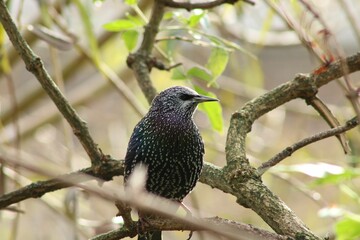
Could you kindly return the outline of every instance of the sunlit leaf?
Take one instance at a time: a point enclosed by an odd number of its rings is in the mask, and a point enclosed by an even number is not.
[[[355,169],[347,169],[340,173],[326,173],[323,177],[319,178],[314,181],[314,184],[318,185],[327,184],[338,184],[343,182],[360,176],[360,171],[359,171]]]
[[[170,40],[166,41],[164,45],[165,45],[165,49],[164,49],[166,52],[168,58],[170,59],[174,58],[173,57],[174,52],[176,52],[176,47],[177,45],[175,40]]]
[[[344,218],[337,222],[335,226],[335,231],[337,238],[335,239],[340,240],[352,240],[359,239],[360,237],[360,215],[352,214],[346,214]]]
[[[234,42],[219,37],[214,35],[206,35],[207,38],[213,43],[217,46],[228,50],[237,50],[256,60],[257,58],[256,56],[244,48]]]
[[[200,21],[204,16],[207,13],[204,11],[199,12],[201,13],[195,13],[189,17],[188,22],[187,20],[187,25],[190,27],[195,27]]]
[[[219,47],[215,47],[213,48],[212,48],[210,56],[206,66],[211,72],[213,77],[212,81],[214,81],[222,74],[226,67],[228,62],[229,56],[229,52],[224,49]]]
[[[163,20],[169,20],[173,18],[174,17],[174,13],[171,11],[172,12],[168,11],[170,12],[166,12],[163,17]]]
[[[249,58],[246,62],[246,66],[245,66],[241,69],[240,73],[244,82],[245,83],[250,86],[260,88],[264,88],[264,83],[265,85],[263,71],[263,67],[257,59]]]
[[[210,102],[208,103],[203,103],[199,105],[199,110],[200,110],[206,113],[209,118],[210,122],[211,122],[212,128],[220,132],[222,132],[223,128],[222,108],[219,102]],[[195,85],[195,89],[199,94],[207,96],[214,98],[216,98],[216,95],[210,92],[208,92],[201,88]]]
[[[0,55],[2,56],[0,59],[0,71],[5,74],[9,74],[11,70],[11,66],[9,62],[8,55],[8,54],[5,47],[6,47],[5,42],[6,36],[5,31],[2,25],[0,25]]]
[[[261,45],[263,45],[266,39],[267,35],[271,30],[272,24],[273,24],[273,20],[275,15],[275,11],[271,8],[270,7],[267,11],[267,14],[264,21],[260,32],[260,36],[258,40],[258,43]]]
[[[97,6],[102,4],[105,0],[93,0],[94,5]]]
[[[130,51],[132,51],[137,45],[139,33],[137,31],[133,30],[129,30],[124,32],[123,31],[122,37],[125,43],[126,48]]]
[[[348,196],[356,201],[359,201],[360,200],[359,195],[356,191],[347,185],[343,184],[340,184],[340,188],[341,192]]]
[[[91,56],[96,65],[99,65],[101,62],[100,56],[97,39],[93,30],[93,27],[89,13],[87,10],[85,5],[79,0],[73,0],[76,5],[81,17],[81,19],[83,23],[86,35],[86,38],[89,43],[90,50],[91,54]]]
[[[121,31],[134,29],[139,27],[139,24],[131,20],[127,19],[120,19],[104,24],[103,26],[106,30],[111,31],[117,32]]]
[[[137,0],[125,0],[125,3],[128,5],[136,5],[137,4]]]
[[[172,70],[172,74],[171,78],[174,80],[187,80],[186,74],[185,73],[181,67],[177,67],[173,69]]]
[[[134,16],[134,15],[127,13],[126,15],[127,19],[131,21],[135,24],[140,27],[144,25],[145,24],[147,23],[145,22],[144,21],[144,20],[138,16]]]
[[[194,67],[190,69],[189,69],[187,73],[188,78],[197,78],[203,80],[207,82],[211,82],[212,78],[212,75],[205,69],[198,67]]]

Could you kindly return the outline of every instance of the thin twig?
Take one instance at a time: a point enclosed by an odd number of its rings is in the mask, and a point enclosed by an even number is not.
[[[342,69],[339,62],[335,62],[328,67],[327,71],[313,77],[313,80],[305,79],[301,78],[302,75],[295,77],[300,79],[291,81],[271,91],[248,103],[243,109],[241,115],[249,109],[257,109],[257,112],[252,111],[251,117],[247,117],[245,121],[240,121],[239,123],[249,124],[260,116],[282,104],[296,98],[301,97],[301,94],[293,92],[300,87],[304,91],[309,90],[303,85],[296,83],[303,83],[307,84],[314,81],[317,86],[320,87],[342,75]],[[36,182],[12,192],[6,194],[0,197],[0,208],[6,207],[14,203],[22,201],[29,198],[35,198],[40,197],[49,192],[55,191],[64,188],[69,187],[69,185],[62,183],[57,179],[51,179],[46,181]],[[209,163],[205,163],[200,179],[200,182],[204,183],[214,188],[220,189],[224,192],[229,193],[246,202],[244,192],[240,194],[238,188],[234,188],[229,185],[222,169]],[[88,168],[68,174],[79,182],[84,181],[78,177],[80,173],[86,173],[101,178],[109,180],[114,176],[122,175],[123,171],[123,162],[119,162],[114,160],[104,162],[96,174],[92,168]],[[360,70],[360,53],[350,56],[346,59],[348,64],[350,73],[356,71]],[[278,101],[274,102],[273,95],[278,91]],[[236,124],[232,126],[238,129],[243,127]],[[233,116],[236,119],[240,113],[238,113]],[[27,161],[22,161],[23,164]]]
[[[196,218],[189,215],[182,217],[178,216],[175,211],[171,211],[178,208],[178,204],[171,201],[148,193],[140,189],[133,187],[129,187],[127,192],[125,193],[116,187],[112,187],[108,185],[100,187],[98,184],[89,182],[96,179],[102,185],[103,181],[94,175],[87,174],[95,174],[90,168],[71,174],[63,175],[53,179],[58,185],[69,186],[76,186],[83,189],[88,192],[111,202],[115,201],[122,207],[130,204],[140,210],[162,216],[164,218],[158,219],[151,219],[148,225],[144,226],[146,230],[152,230],[156,229],[167,230],[205,230],[225,236],[229,239],[247,239],[246,236],[251,236],[251,239],[263,239],[262,236],[267,236],[271,239],[286,239],[276,234],[260,229],[251,226],[246,224],[238,223],[228,220],[219,218],[205,219]],[[21,167],[25,167],[29,170],[36,170],[36,172],[50,177],[55,175],[57,171],[51,171],[36,167],[32,167],[29,163],[22,162]],[[125,216],[130,222],[124,226],[127,230],[124,236],[128,236],[132,237],[136,235],[138,230],[135,223],[130,220],[130,216]],[[111,232],[94,238],[95,239],[116,239],[111,236],[122,234],[125,228]],[[28,193],[32,193],[34,198],[40,193],[35,185],[32,189],[28,187]],[[16,160],[2,159],[8,164],[17,164]],[[53,184],[48,181],[37,182],[38,185],[44,185],[45,182],[50,185],[44,186],[46,188]],[[243,238],[235,237],[240,235],[245,237]],[[82,184],[85,181],[90,184]],[[123,169],[118,171],[123,172]]]
[[[346,86],[344,89],[345,94],[348,98],[354,109],[360,121],[360,107],[359,98],[357,90],[354,86],[350,80],[349,76],[347,75],[348,69],[347,71],[347,66],[344,59],[345,57],[345,51],[337,41],[337,40],[331,31],[326,22],[322,17],[320,11],[316,10],[312,4],[307,0],[298,0],[305,8],[306,12],[309,12],[313,17],[316,20],[321,24],[324,29],[321,32],[323,36],[323,45],[324,43],[323,51],[323,55],[322,60],[325,66],[325,67],[336,58],[341,60],[343,71],[345,73],[342,77],[344,80]],[[329,43],[330,39],[331,39],[335,47],[333,51],[330,47]],[[343,81],[338,80],[337,82],[343,87]]]
[[[259,173],[250,165],[246,155],[246,138],[254,122],[263,115],[287,102],[298,98],[307,99],[315,96],[319,88],[324,85],[337,78],[355,71],[360,68],[360,52],[350,57],[346,58],[347,71],[344,73],[343,62],[345,61],[339,60],[331,63],[324,71],[310,74],[298,74],[295,78],[252,100],[247,103],[240,109],[231,116],[226,145],[226,156],[227,164],[224,169],[223,175],[225,179],[228,179],[228,185],[232,187],[229,192],[233,194],[237,198],[237,202],[241,205],[250,208],[254,211],[277,232],[285,235],[294,236],[300,232],[307,235],[311,239],[321,239],[313,234],[300,219],[281,201],[259,180],[256,177]],[[258,191],[252,191],[255,187]],[[261,198],[259,198],[259,192],[261,192]]]
[[[306,99],[307,104],[312,106],[328,124],[331,128],[334,128],[340,126],[340,123],[332,113],[331,111],[327,106],[321,99],[316,96],[314,98]],[[345,154],[349,153],[351,150],[349,145],[346,139],[345,134],[338,134],[340,135],[336,135],[343,148]]]
[[[257,170],[258,175],[260,176],[271,167],[276,165],[296,151],[310,144],[321,140],[329,137],[338,135],[339,134],[347,131],[355,127],[360,124],[359,123],[357,117],[356,117],[348,121],[345,125],[333,128],[329,130],[321,132],[310,137],[304,139],[288,147],[279,153],[269,160],[263,163]]]
[[[194,9],[209,9],[225,4],[234,4],[240,0],[216,0],[212,1],[196,2],[172,1],[174,0],[162,0],[163,4],[168,7],[177,8],[182,8],[188,10],[186,11],[190,11]],[[255,2],[250,0],[242,0],[242,1],[251,5],[255,5]]]
[[[129,55],[127,59],[127,63],[129,67],[133,70],[138,83],[148,102],[151,103],[153,99],[156,95],[156,90],[151,81],[149,74],[151,69],[148,65],[151,54],[155,41],[156,36],[158,32],[160,23],[164,14],[164,5],[159,1],[155,1],[152,9],[152,13],[150,19],[148,23],[145,27],[145,30],[143,35],[143,39],[139,48],[135,53]]]
[[[38,198],[43,196],[44,194],[72,186],[74,185],[69,184],[60,179],[66,179],[75,183],[80,183],[88,180],[82,177],[84,174],[92,176],[105,181],[109,181],[115,176],[121,175],[124,169],[123,162],[111,159],[103,163],[96,171],[91,167],[82,169],[75,172],[70,173],[58,176],[48,180],[35,182],[16,190],[6,194],[0,196],[0,209],[10,206],[12,204],[17,203],[30,198]],[[35,172],[40,173],[45,176],[49,175],[48,171],[41,172],[38,168],[34,169],[34,167],[26,161],[22,161],[11,158],[12,157],[1,156],[0,161],[8,165],[16,165],[31,171],[37,170]]]
[[[68,102],[56,85],[46,70],[42,61],[31,49],[19,32],[3,0],[0,0],[0,20],[11,42],[25,63],[27,69],[34,74],[44,89],[62,114],[71,126],[75,135],[76,135],[90,158],[93,165],[100,165],[104,157],[97,145],[90,136],[86,123],[78,115]]]
[[[12,204],[20,202],[30,198],[38,198],[43,196],[44,194],[72,186],[61,181],[61,179],[67,179],[76,183],[80,183],[86,181],[87,179],[80,177],[85,174],[107,181],[111,180],[114,177],[123,175],[124,169],[124,160],[119,160],[110,159],[103,163],[96,171],[91,167],[86,168],[66,174],[58,176],[51,176],[49,177],[54,177],[48,180],[35,182],[11,192],[5,194],[0,197],[0,209],[10,206]],[[213,187],[216,187],[229,193],[230,189],[226,188],[226,184],[225,180],[221,178],[221,172],[220,168],[205,161],[200,181]],[[7,155],[3,153],[0,157],[0,163],[10,166],[17,166],[45,176],[49,176],[49,172],[47,171],[41,171],[37,168],[35,169],[33,165],[29,164],[29,161],[23,161],[15,159],[10,156],[4,156]]]
[[[211,226],[213,225],[226,227],[230,226],[240,231],[248,232],[252,232],[256,237],[251,239],[281,240],[290,239],[285,236],[280,235],[261,229],[254,227],[254,226],[216,217],[200,219]],[[171,219],[162,219],[162,221],[150,221],[149,227],[148,225],[146,230],[152,230],[161,228],[163,230],[172,230],[195,231],[204,230],[203,228],[197,227],[192,226],[188,224],[183,224]],[[129,228],[123,227],[118,229],[102,234],[96,236],[90,239],[93,240],[115,240],[126,237],[136,235],[137,232],[135,227]],[[242,239],[240,234],[238,239]]]
[[[117,92],[124,97],[124,98],[129,105],[132,106],[136,113],[141,117],[146,114],[146,110],[133,93],[120,77],[105,63],[102,61],[97,62],[88,52],[84,47],[83,47],[76,41],[74,41],[74,45],[79,52],[103,75],[105,79],[109,81]],[[71,37],[72,33],[69,32],[67,26],[63,24],[61,20],[61,16],[56,12],[56,9],[52,9],[52,13],[51,17],[55,24],[64,32]]]
[[[346,16],[349,21],[354,33],[357,38],[358,44],[360,44],[360,26],[359,22],[358,13],[356,12],[356,8],[353,7],[352,4],[350,4],[348,0],[338,0],[338,1]]]
[[[116,201],[115,204],[119,212],[118,211],[117,216],[121,216],[122,217],[124,222],[124,226],[129,229],[133,228],[134,221],[132,219],[131,214],[131,210],[130,206],[121,201]]]

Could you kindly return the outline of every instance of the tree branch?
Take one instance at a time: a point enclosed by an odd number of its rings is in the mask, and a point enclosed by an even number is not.
[[[260,166],[258,167],[257,171],[259,175],[260,176],[271,167],[274,166],[280,162],[284,159],[292,154],[296,151],[303,147],[326,138],[338,135],[339,134],[347,131],[359,125],[359,123],[357,117],[354,117],[354,118],[348,121],[345,125],[333,128],[329,130],[325,131],[319,133],[304,139],[288,147],[279,153],[269,160],[265,162]]]
[[[88,178],[83,178],[84,174],[106,181],[112,180],[113,177],[123,175],[124,169],[124,160],[119,160],[110,159],[102,163],[95,171],[93,167],[85,168],[75,172],[58,176],[48,180],[35,182],[11,192],[0,196],[0,209],[4,209],[12,204],[17,203],[30,198],[38,198],[47,193],[73,186],[71,183],[80,183],[88,180]],[[214,165],[204,162],[204,168],[201,175],[200,181],[204,183],[215,187],[216,186],[220,189],[226,189],[226,182],[219,179],[222,178],[220,169]],[[6,163],[8,165],[14,165],[25,168],[32,171],[32,167],[28,165],[26,161],[21,161],[8,158],[10,157],[0,156],[0,162]],[[64,179],[68,179],[65,183]]]
[[[318,88],[337,78],[360,69],[360,52],[346,59],[347,68],[343,67],[343,61],[334,62],[322,71],[307,75],[298,75],[292,80],[249,102],[241,109],[232,115],[227,138],[226,149],[227,166],[222,169],[206,163],[200,180],[205,183],[218,188],[237,197],[238,203],[253,210],[267,222],[277,233],[293,237],[302,237],[312,239],[318,239],[285,204],[266,187],[257,176],[255,169],[251,167],[246,158],[245,145],[246,136],[255,120],[266,113],[283,104],[295,98],[302,98],[307,99],[315,96]],[[40,58],[34,54],[19,33],[7,10],[4,0],[0,0],[0,20],[14,46],[26,64],[26,68],[36,76],[40,83],[69,123],[92,161],[92,167],[62,176],[75,181],[86,181],[82,178],[77,178],[83,171],[91,175],[108,180],[113,176],[121,174],[123,170],[122,163],[113,160],[102,161],[105,157],[90,136],[85,122],[78,116],[58,89],[46,71]],[[140,86],[148,101],[151,102],[156,93],[149,77],[150,70],[147,65],[164,11],[163,1],[155,1],[150,21],[146,27],[142,44],[137,52],[129,56],[128,61],[129,66],[133,69]],[[39,197],[48,192],[67,187],[73,184],[68,182],[64,183],[58,178],[50,180],[38,182],[0,197],[0,206],[7,206],[12,203],[18,202],[31,197]],[[349,71],[345,73],[343,69]]]
[[[88,180],[88,178],[84,178],[84,175],[89,175],[101,180],[107,181],[111,180],[115,176],[117,176],[123,173],[124,169],[123,161],[119,161],[110,159],[99,166],[95,172],[94,167],[85,168],[75,172],[58,176],[58,177],[43,181],[34,182],[26,186],[11,192],[0,196],[0,210],[12,204],[17,203],[30,198],[38,198],[43,196],[44,194],[58,190],[69,187],[75,185],[71,183],[80,183]],[[12,163],[22,168],[25,163],[23,162],[6,159],[4,157],[0,157],[0,160],[7,164],[11,164]],[[64,181],[65,178],[68,181]]]
[[[320,87],[335,79],[347,74],[360,70],[360,52],[343,60],[339,60],[331,64],[318,74],[314,73],[307,75],[299,74],[292,80],[283,84],[264,94],[250,101],[243,107],[232,115],[228,132],[226,146],[226,153],[227,165],[224,169],[223,178],[227,179],[228,184],[231,188],[229,192],[238,198],[238,203],[245,207],[249,207],[254,211],[278,233],[290,236],[304,235],[311,239],[318,239],[293,212],[258,179],[256,170],[250,165],[246,157],[246,136],[255,120],[270,111],[282,105],[287,102],[297,98],[302,98],[306,99],[314,97]],[[344,72],[343,68],[344,61],[347,65],[347,72]]]
[[[312,106],[328,124],[330,128],[334,128],[340,126],[340,123],[332,113],[330,109],[326,106],[326,104],[322,102],[319,98],[315,96],[315,97],[310,99],[306,99],[307,104]],[[345,154],[349,153],[351,150],[344,133],[343,135],[342,133],[337,135],[336,136],[343,148]]]
[[[186,11],[190,11],[194,9],[210,9],[219,6],[223,4],[234,4],[240,0],[218,0],[199,2],[179,2],[171,0],[162,0],[163,4],[168,7],[177,8],[182,8],[188,10]],[[255,5],[255,2],[250,0],[241,0],[244,2],[253,5]]]
[[[266,216],[267,210],[266,205],[275,207],[269,212],[279,213],[282,208],[288,209],[285,204],[271,193],[264,185],[254,178],[256,175],[255,169],[246,166],[245,164],[233,172],[228,166],[222,169],[206,162],[200,178],[201,182],[235,196],[241,205],[250,207],[269,223],[270,226],[281,226],[280,221],[285,221],[286,218],[274,217],[272,213]],[[39,197],[48,192],[64,188],[70,186],[69,184],[60,183],[58,179],[51,179],[51,180],[34,183],[13,192],[4,195],[0,197],[0,209],[17,202],[34,197]],[[301,94],[292,94],[297,91],[293,89],[298,87],[301,77],[306,75],[297,75],[295,79],[276,88],[279,91],[283,90],[290,95],[280,94],[280,102],[274,101],[271,95],[279,95],[273,90],[257,98],[245,105],[244,109],[250,109],[255,106],[263,114],[275,108],[277,104],[281,104],[292,99]],[[75,180],[82,181],[76,177],[78,173],[86,173],[105,180],[110,180],[113,176],[117,176],[123,174],[123,162],[119,162],[113,160],[102,162],[105,166],[100,167],[97,172],[90,167],[65,176],[73,176]],[[343,73],[338,62],[334,62],[327,70],[328,72],[321,73],[320,76],[313,76],[319,83],[319,87],[338,77]],[[243,109],[233,115],[232,120],[236,122],[237,129],[231,126],[229,131],[229,135],[237,133],[230,133],[230,131],[244,131],[243,127],[251,123],[246,123],[247,118],[237,118],[245,114]],[[360,69],[360,52],[345,59],[351,73]],[[279,227],[272,227],[278,229],[279,233],[290,236],[296,236],[296,231],[290,234],[288,230],[279,230]],[[228,154],[232,154],[234,150],[238,151],[240,149],[235,149],[231,150],[231,144],[227,148]],[[253,121],[261,115],[257,113],[254,118],[254,115],[248,119]],[[263,198],[254,197],[253,193],[260,194]],[[235,148],[242,148],[243,146],[235,144]],[[302,86],[303,92],[308,88]],[[290,216],[297,218],[294,214],[290,213]],[[243,121],[245,124],[241,126],[240,121]],[[265,104],[264,108],[258,105]],[[282,207],[278,208],[279,202]],[[251,189],[256,191],[252,193]],[[229,155],[231,157],[237,155]]]
[[[86,124],[78,115],[68,102],[56,85],[44,67],[42,60],[36,55],[34,53],[19,32],[14,22],[11,17],[4,0],[0,0],[0,21],[14,47],[25,63],[27,69],[34,74],[46,92],[55,104],[58,109],[68,122],[72,128],[74,133],[77,137],[90,158],[93,165],[100,165],[105,156],[101,152],[91,137]]]
[[[56,189],[61,183],[63,187],[70,186],[76,186],[83,189],[88,192],[99,196],[108,201],[116,201],[119,207],[123,210],[121,215],[127,219],[126,223],[121,229],[97,236],[93,239],[116,239],[128,236],[132,237],[139,233],[136,222],[132,221],[129,212],[128,203],[142,211],[157,214],[163,217],[152,219],[148,219],[148,224],[143,225],[145,229],[150,231],[155,229],[168,230],[188,230],[192,231],[199,230],[204,230],[230,237],[230,239],[239,239],[234,237],[240,234],[244,236],[251,236],[251,239],[257,239],[264,236],[269,237],[269,239],[286,239],[276,234],[244,224],[218,218],[206,219],[199,219],[191,216],[179,217],[174,210],[178,208],[178,204],[168,200],[148,193],[138,188],[132,187],[125,193],[121,190],[115,193],[114,188],[110,186],[99,187],[98,185],[90,184],[80,184],[83,181],[97,180],[102,183],[97,177],[86,175],[94,173],[89,169],[84,169],[76,173],[62,175],[49,181],[43,181],[36,184],[32,184],[22,189],[24,194],[31,194],[32,197],[37,197],[43,194],[42,188],[47,188],[48,191]],[[22,162],[21,167],[41,173],[46,173],[50,176],[56,172],[50,173],[35,167],[34,170],[30,164]],[[20,162],[7,159],[2,159],[11,164],[16,165]],[[114,161],[115,166],[119,164],[119,161]],[[122,168],[115,172],[123,171]],[[15,195],[8,195],[13,198]],[[109,180],[107,175],[105,180]],[[113,169],[113,166],[108,167]]]
[[[313,73],[309,74],[297,74],[294,79],[285,83],[262,95],[250,101],[238,111],[233,114],[230,121],[230,126],[228,131],[227,142],[226,144],[227,148],[226,152],[228,165],[233,165],[231,169],[237,169],[242,163],[246,163],[245,142],[246,134],[249,132],[254,121],[268,112],[296,98],[302,98],[306,99],[315,96],[319,88],[333,80],[337,79],[344,75],[360,70],[360,52],[359,52],[343,60],[336,61],[329,65],[325,70],[318,74]],[[346,63],[348,72],[344,72],[343,63]]]
[[[156,90],[153,85],[149,75],[151,68],[148,63],[151,61],[151,54],[155,41],[156,34],[158,33],[160,23],[164,14],[164,5],[159,1],[154,1],[151,17],[148,24],[145,27],[144,35],[141,45],[138,50],[134,53],[129,55],[127,59],[127,63],[129,67],[133,70],[139,85],[147,100],[150,104],[156,95]]]
[[[207,222],[212,225],[215,225],[221,227],[230,227],[240,232],[239,237],[244,233],[254,237],[250,239],[285,240],[289,238],[265,230],[254,227],[254,226],[224,219],[217,217],[208,218],[200,219],[202,221]],[[160,229],[163,231],[196,231],[207,230],[200,227],[195,227],[190,224],[182,223],[172,219],[161,219],[159,220],[149,220],[149,224],[145,227],[144,231],[152,231]],[[135,222],[131,227],[122,227],[118,229],[102,234],[96,236],[90,239],[92,240],[115,240],[126,237],[133,237],[138,234]],[[240,239],[246,239],[248,238],[240,237]]]

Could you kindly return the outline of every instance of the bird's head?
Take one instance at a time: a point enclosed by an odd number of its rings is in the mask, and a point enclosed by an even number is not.
[[[167,89],[159,93],[159,95],[155,97],[151,105],[150,111],[157,112],[158,114],[162,114],[166,115],[170,114],[177,114],[175,115],[186,117],[191,119],[192,116],[198,104],[204,102],[215,101],[219,101],[218,99],[205,96],[199,94],[195,91],[189,88],[180,86],[176,86]]]

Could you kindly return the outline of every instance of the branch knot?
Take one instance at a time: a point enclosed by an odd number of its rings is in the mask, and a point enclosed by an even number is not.
[[[33,73],[38,69],[42,67],[43,67],[43,63],[41,59],[39,59],[41,58],[37,56],[35,57],[30,61],[29,62],[26,66],[26,69],[31,72]]]

